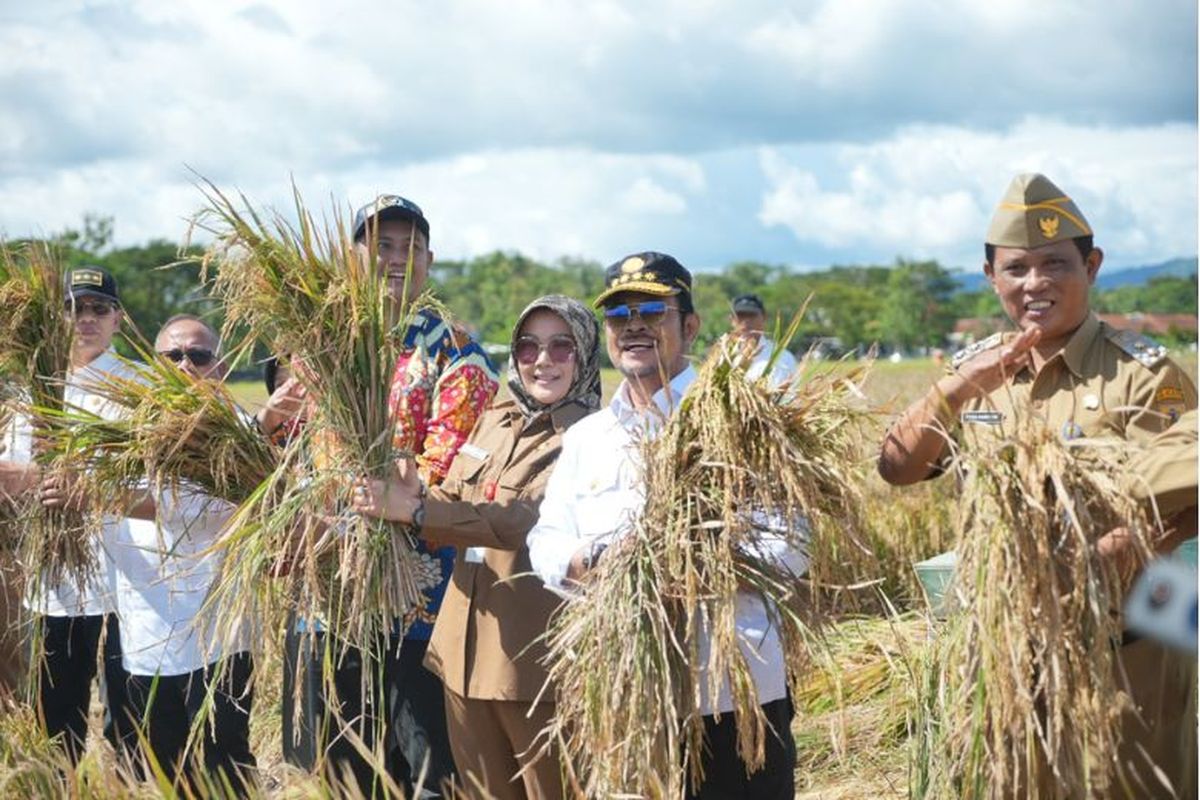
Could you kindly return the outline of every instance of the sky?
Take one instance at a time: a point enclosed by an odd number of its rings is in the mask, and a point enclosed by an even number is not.
[[[383,193],[402,193],[425,208],[437,257],[461,259],[504,248],[546,260],[576,256],[605,263],[646,248],[669,252],[697,271],[748,259],[805,269],[919,258],[976,271],[990,214],[1014,173],[1042,170],[1074,199],[1092,224],[1111,270],[1197,253],[1197,9],[1194,0],[1129,3],[1122,0],[810,0],[644,0],[640,2],[506,0],[240,2],[235,0],[7,1],[0,3],[0,235],[12,238],[78,228],[87,213],[113,217],[118,245],[183,238],[189,217],[203,205],[196,176],[286,214],[293,182],[312,208],[346,210]]]

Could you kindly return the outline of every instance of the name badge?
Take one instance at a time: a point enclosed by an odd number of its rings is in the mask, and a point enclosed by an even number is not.
[[[998,411],[992,411],[979,410],[964,412],[961,416],[961,421],[965,424],[971,424],[998,425],[1003,421],[1004,415]]]
[[[466,455],[477,460],[485,460],[490,456],[490,452],[471,443],[464,443],[457,452],[462,455]]]
[[[468,563],[483,563],[485,552],[487,548],[481,547],[468,547],[464,554],[464,560]]]

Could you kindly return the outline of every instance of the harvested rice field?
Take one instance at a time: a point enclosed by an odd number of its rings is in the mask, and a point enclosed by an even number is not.
[[[854,587],[829,598],[830,620],[824,631],[825,659],[815,659],[794,700],[797,712],[792,732],[797,748],[796,797],[826,800],[861,798],[880,800],[913,796],[909,731],[915,717],[919,685],[931,654],[936,625],[926,613],[921,589],[911,565],[954,547],[954,506],[960,500],[952,480],[941,480],[899,490],[884,485],[871,467],[886,418],[881,415],[863,435],[859,450],[865,477],[862,492],[862,536],[873,557],[848,561],[837,582]],[[94,700],[88,756],[72,775],[64,775],[54,752],[39,735],[29,708],[11,703],[0,716],[0,797],[146,798],[164,796],[152,783],[130,786],[116,778],[112,751],[99,735],[101,711]],[[315,798],[329,795],[314,779],[283,763],[280,734],[280,688],[282,668],[278,649],[272,649],[257,663],[257,683],[251,733],[266,797]],[[875,364],[862,388],[871,402],[899,410],[926,388],[942,367],[932,362],[916,360],[898,364]],[[232,394],[246,407],[254,407],[266,397],[260,382],[231,383]],[[604,374],[606,400],[617,384],[617,375],[609,369]],[[1194,376],[1195,354],[1175,354]]]

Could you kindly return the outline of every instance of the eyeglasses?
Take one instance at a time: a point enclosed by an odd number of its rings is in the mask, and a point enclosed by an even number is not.
[[[543,351],[548,354],[552,362],[559,364],[564,364],[574,359],[576,352],[575,341],[567,336],[553,337],[549,342],[544,344],[539,340],[533,337],[522,337],[516,341],[513,352],[517,362],[523,365],[529,365],[535,363]]]
[[[117,306],[112,303],[101,301],[74,301],[68,300],[65,305],[67,312],[76,317],[89,313],[96,317],[105,317],[117,310]]]
[[[664,301],[647,301],[636,304],[622,304],[609,307],[604,310],[605,320],[616,327],[621,328],[628,324],[635,314],[647,327],[657,327],[661,325],[669,311],[679,311],[676,306],[669,305]]]
[[[202,348],[190,348],[184,349],[174,348],[174,349],[163,351],[159,351],[159,355],[164,357],[174,363],[179,364],[186,358],[193,366],[201,368],[208,366],[214,359],[214,355],[213,351]]]

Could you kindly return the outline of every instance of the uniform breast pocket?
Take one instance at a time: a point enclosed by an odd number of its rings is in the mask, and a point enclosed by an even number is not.
[[[639,492],[623,486],[619,479],[614,477],[585,482],[576,498],[576,517],[579,533],[585,537],[593,537],[615,532],[629,525],[635,517],[641,502]]]
[[[453,460],[446,476],[447,481],[454,480],[469,484],[475,482],[483,471],[489,460],[490,454],[486,451],[476,448],[471,448],[469,444],[462,447]]]

